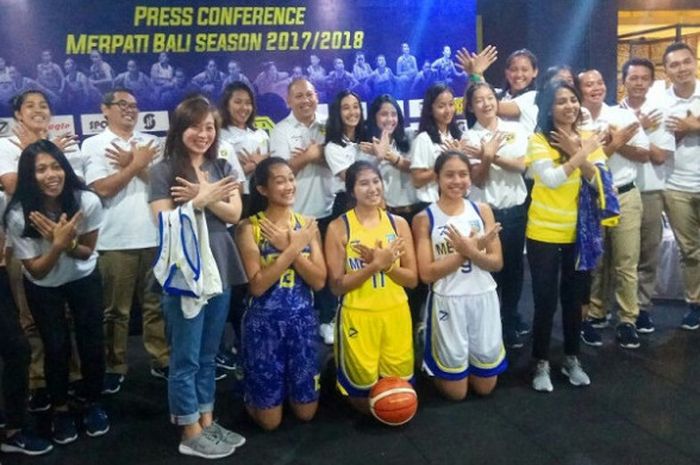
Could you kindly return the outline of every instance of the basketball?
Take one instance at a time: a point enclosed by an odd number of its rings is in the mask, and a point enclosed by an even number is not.
[[[404,424],[411,420],[416,413],[418,404],[417,394],[410,383],[398,377],[387,377],[379,380],[371,389],[369,397],[369,403],[371,412],[374,417],[381,422],[388,425],[395,426]]]

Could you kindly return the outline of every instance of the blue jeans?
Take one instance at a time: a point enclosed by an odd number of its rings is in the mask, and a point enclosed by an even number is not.
[[[187,425],[197,423],[201,413],[213,412],[215,392],[215,360],[230,305],[231,289],[227,288],[223,293],[210,299],[197,316],[190,319],[185,318],[181,309],[180,296],[162,295],[162,304],[166,325],[166,336],[171,349],[168,384],[168,397],[171,420],[175,425]]]

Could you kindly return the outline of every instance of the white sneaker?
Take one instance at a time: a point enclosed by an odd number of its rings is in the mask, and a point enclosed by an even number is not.
[[[575,386],[588,386],[591,382],[589,377],[582,368],[581,364],[576,356],[566,356],[563,363],[561,370],[562,373],[569,378],[570,383]]]
[[[550,368],[548,360],[538,360],[533,377],[532,382],[532,388],[539,392],[553,392],[553,387],[550,377]]]
[[[319,326],[319,333],[323,340],[325,344],[330,345],[334,345],[335,339],[334,322],[329,323],[324,323]]]

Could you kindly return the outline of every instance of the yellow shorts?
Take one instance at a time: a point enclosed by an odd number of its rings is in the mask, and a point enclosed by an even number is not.
[[[367,396],[370,389],[380,377],[396,376],[409,380],[413,377],[414,360],[411,317],[408,303],[404,302],[399,305],[382,310],[364,310],[341,307],[336,320],[336,330],[335,357],[337,365],[337,378],[339,390],[345,395],[358,397]]]

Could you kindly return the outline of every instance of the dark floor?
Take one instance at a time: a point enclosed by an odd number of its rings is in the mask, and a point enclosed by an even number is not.
[[[337,465],[412,464],[543,464],[678,465],[700,463],[700,333],[676,329],[685,309],[680,302],[663,302],[654,309],[658,332],[642,338],[642,348],[630,352],[614,345],[614,330],[605,330],[605,345],[601,349],[583,347],[582,362],[593,380],[589,388],[574,388],[557,372],[561,351],[560,331],[557,326],[552,354],[555,391],[550,394],[535,393],[529,386],[529,346],[509,354],[511,368],[500,378],[498,388],[489,399],[470,397],[466,402],[452,403],[440,399],[422,376],[417,386],[420,402],[418,414],[406,427],[388,428],[352,412],[335,393],[327,375],[318,416],[308,425],[287,418],[276,433],[264,433],[247,419],[234,381],[220,382],[216,410],[222,424],[244,434],[249,441],[232,456],[219,462],[241,464],[308,464]],[[88,464],[111,465],[204,463],[200,460],[177,454],[177,430],[168,423],[166,384],[148,375],[148,363],[138,338],[132,338],[131,370],[121,393],[106,400],[113,427],[108,435],[94,439],[81,435],[78,441],[37,459],[1,454],[3,464]],[[526,291],[522,308],[530,308],[531,296]]]

